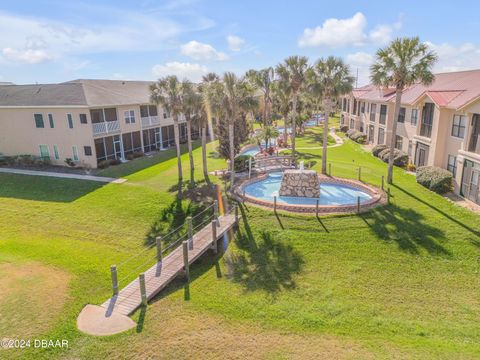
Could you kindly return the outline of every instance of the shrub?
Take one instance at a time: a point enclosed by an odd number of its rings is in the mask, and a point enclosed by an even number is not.
[[[350,129],[346,131],[346,133],[347,137],[348,137],[350,138],[353,133],[357,131],[354,129]]]
[[[372,150],[372,154],[377,157],[379,157],[379,153],[384,150],[387,149],[387,146],[383,144],[379,144],[379,145],[374,146]]]
[[[71,167],[75,167],[76,165],[76,164],[73,160],[72,158],[66,158],[64,162],[69,166]]]
[[[434,192],[441,194],[447,193],[453,189],[453,178],[452,173],[446,170],[437,167],[429,166],[422,166],[417,169],[416,175],[416,179],[418,183]]]
[[[407,165],[408,161],[408,154],[400,150],[396,149],[394,151],[394,165],[400,167],[404,167]],[[378,153],[378,157],[383,161],[387,163],[388,163],[389,159],[390,151],[388,147]]]
[[[135,151],[137,152],[133,152],[133,158],[139,158],[144,156],[144,152],[140,151]]]
[[[340,131],[344,133],[345,133],[347,132],[349,127],[347,125],[343,125],[340,127]]]
[[[117,165],[121,163],[121,161],[117,159],[108,159],[106,160],[102,160],[98,162],[97,167],[101,169],[103,169],[108,168],[108,167],[113,165]]]
[[[363,144],[366,140],[366,134],[363,133],[358,131],[356,131],[352,133],[350,137],[352,140],[358,143]]]
[[[379,158],[383,161],[386,162],[388,162],[388,158],[389,156],[390,150],[389,148],[385,148],[385,149],[379,152],[378,157]]]
[[[252,156],[248,155],[238,155],[234,160],[234,168],[235,172],[239,172],[246,171],[248,168],[248,164],[249,158],[252,158]]]
[[[409,163],[407,166],[407,170],[411,172],[415,172],[416,171],[416,167],[413,163]]]

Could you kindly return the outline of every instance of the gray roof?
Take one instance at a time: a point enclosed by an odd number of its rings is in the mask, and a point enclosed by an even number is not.
[[[150,94],[148,86],[154,82],[143,81],[101,80],[79,79],[59,84],[23,85],[10,85],[0,86],[0,106],[87,106],[91,107],[100,106],[107,106],[139,104],[144,104],[149,103]]]

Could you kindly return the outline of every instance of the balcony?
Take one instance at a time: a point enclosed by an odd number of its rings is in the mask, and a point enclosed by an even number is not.
[[[432,125],[427,123],[422,123],[421,125],[420,132],[420,136],[430,138],[431,136],[432,129]]]
[[[472,135],[469,142],[468,150],[469,152],[473,152],[479,154],[480,154],[480,134],[472,134]]]
[[[96,123],[92,123],[92,127],[93,133],[94,136],[101,135],[111,134],[120,132],[120,125],[119,121],[115,120],[115,121],[100,122]]]
[[[143,128],[147,128],[152,126],[156,126],[160,125],[160,118],[157,116],[148,116],[146,117],[142,117],[141,120],[141,127]]]

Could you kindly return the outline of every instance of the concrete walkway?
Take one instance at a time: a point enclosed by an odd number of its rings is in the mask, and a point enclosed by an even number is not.
[[[23,175],[38,176],[55,177],[57,178],[74,179],[92,181],[107,183],[115,183],[119,184],[128,181],[125,179],[119,178],[101,177],[97,176],[76,174],[51,172],[31,170],[18,169],[8,168],[0,168],[0,173],[20,174]]]

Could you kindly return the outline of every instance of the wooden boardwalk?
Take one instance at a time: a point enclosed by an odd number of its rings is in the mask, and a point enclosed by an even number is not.
[[[164,288],[180,273],[184,271],[184,265],[183,250],[182,243],[170,253],[145,272],[145,280],[147,299],[151,299]],[[217,228],[217,237],[213,240],[212,227],[210,223],[199,231],[193,235],[193,249],[189,249],[188,254],[189,265],[191,264],[205,252],[212,247],[217,240],[223,237],[225,233],[231,229],[235,224],[235,214],[229,214],[218,217],[219,225]],[[120,291],[100,306],[105,307],[107,316],[112,313],[116,313],[124,315],[129,315],[135,311],[142,303],[139,278],[137,278]]]

